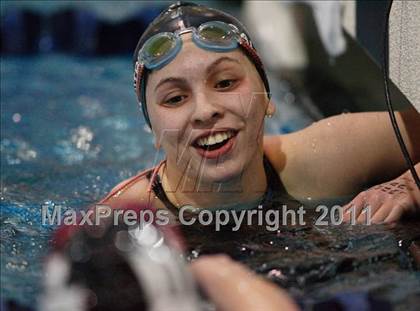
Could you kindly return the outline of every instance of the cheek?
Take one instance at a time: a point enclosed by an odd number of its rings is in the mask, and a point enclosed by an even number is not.
[[[174,129],[168,129],[160,128],[158,129],[154,129],[155,147],[158,149],[162,150],[166,155],[166,156],[171,158],[176,157],[178,146],[178,131]]]
[[[248,124],[255,124],[260,125],[263,121],[265,113],[266,99],[266,95],[265,93],[252,88],[252,81],[248,80],[242,86],[238,88],[236,94],[230,94],[235,97],[230,101],[236,103],[234,106],[235,112],[243,117]]]
[[[178,108],[169,108],[157,105],[149,108],[149,115],[154,132],[157,134],[157,132],[170,131],[182,130],[185,126],[187,120],[186,115],[187,117],[187,112],[182,109]]]
[[[176,149],[180,139],[185,131],[186,119],[186,113],[182,113],[175,109],[166,109],[159,107],[154,109],[150,109],[149,113],[152,126],[152,130],[154,134],[157,145],[162,147],[167,154],[171,153]]]

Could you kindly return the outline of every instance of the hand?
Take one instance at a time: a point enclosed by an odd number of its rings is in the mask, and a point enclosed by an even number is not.
[[[380,184],[360,193],[350,203],[343,207],[344,216],[343,220],[348,223],[354,219],[359,223],[389,223],[397,221],[405,214],[415,213],[419,209],[420,203],[420,193],[409,172],[391,181]]]
[[[262,310],[266,311],[277,310],[299,310],[297,306],[284,290],[256,275],[244,266],[232,260],[228,257],[224,255],[218,255],[214,256],[204,256],[195,261],[191,265],[191,269],[197,280],[212,301],[216,306],[217,310],[230,311],[249,311]]]

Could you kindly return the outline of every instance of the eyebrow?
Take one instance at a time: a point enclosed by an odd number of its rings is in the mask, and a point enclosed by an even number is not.
[[[166,83],[172,82],[170,83],[186,84],[187,82],[188,81],[184,78],[178,77],[168,77],[164,79],[163,79],[156,85],[155,90],[155,91],[161,86]]]
[[[226,56],[222,56],[224,57],[221,57],[216,60],[207,67],[206,72],[207,75],[213,71],[216,66],[225,61],[233,62],[239,64],[241,63],[236,59]]]
[[[206,75],[208,75],[213,71],[216,66],[225,61],[233,62],[239,64],[241,63],[236,59],[226,56],[224,56],[217,59],[208,66],[206,70]],[[184,78],[180,77],[168,77],[164,79],[163,79],[156,85],[155,90],[155,91],[161,86],[166,83],[172,82],[170,83],[186,84],[187,82],[188,81]]]

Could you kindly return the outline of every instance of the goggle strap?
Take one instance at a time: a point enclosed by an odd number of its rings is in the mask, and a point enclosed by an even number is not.
[[[241,38],[239,42],[239,44],[252,59],[253,60],[258,72],[262,76],[264,85],[265,86],[268,98],[271,98],[271,94],[270,92],[269,85],[264,68],[263,64],[258,54],[251,44],[245,39]]]
[[[137,61],[136,60],[134,75],[134,87],[139,103],[141,100],[141,96],[140,92],[141,82],[144,70],[144,64],[141,64]]]
[[[255,62],[255,65],[258,65],[261,69],[263,66],[263,65],[260,58],[253,47],[248,43],[245,39],[241,38],[239,43],[246,51],[251,57]]]

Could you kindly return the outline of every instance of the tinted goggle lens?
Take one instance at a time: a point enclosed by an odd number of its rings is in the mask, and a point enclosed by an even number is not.
[[[150,38],[145,44],[140,54],[139,55],[140,61],[144,62],[147,68],[151,69],[156,68],[166,63],[169,58],[171,58],[172,54],[177,53],[179,43],[179,39],[175,35],[171,33],[161,33]]]
[[[169,52],[174,46],[175,45],[173,40],[167,36],[163,36],[156,38],[151,41],[145,52],[151,57],[157,58],[161,57]]]
[[[226,27],[224,27],[219,24],[207,24],[202,26],[201,26],[198,31],[200,38],[210,42],[221,43],[232,40],[232,32]]]

